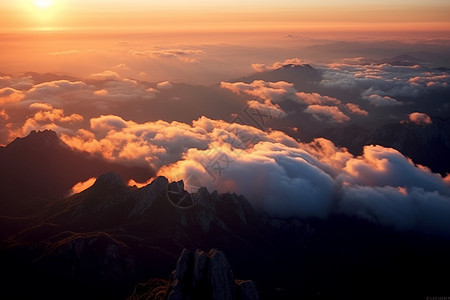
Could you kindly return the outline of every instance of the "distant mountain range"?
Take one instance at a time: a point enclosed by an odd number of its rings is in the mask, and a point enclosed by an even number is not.
[[[17,140],[0,150],[2,169],[1,225],[0,266],[2,299],[40,298],[55,299],[125,299],[131,295],[137,283],[147,282],[152,278],[167,280],[184,248],[192,252],[218,248],[227,256],[235,278],[252,279],[262,299],[367,299],[396,298],[421,299],[431,295],[445,295],[449,293],[446,272],[450,265],[448,255],[450,248],[449,240],[412,233],[398,233],[356,218],[337,216],[324,220],[274,219],[254,210],[243,196],[232,194],[220,194],[201,188],[194,195],[186,193],[183,181],[171,183],[164,177],[158,177],[150,184],[141,188],[127,186],[118,174],[111,171],[100,176],[88,166],[117,167],[72,151],[61,143],[53,132],[45,131]],[[63,197],[66,187],[79,180],[81,176],[99,176],[93,186],[78,194]],[[177,200],[170,191],[180,191],[177,197],[194,196],[196,205],[189,207],[176,205]],[[134,171],[140,170],[124,168],[123,173]],[[82,172],[85,168],[89,169],[89,175]],[[37,200],[32,194],[40,196],[42,200]]]

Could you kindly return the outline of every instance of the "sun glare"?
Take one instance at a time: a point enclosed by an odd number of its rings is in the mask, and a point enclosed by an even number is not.
[[[34,0],[34,3],[37,7],[42,8],[47,8],[53,5],[54,4],[54,0]]]

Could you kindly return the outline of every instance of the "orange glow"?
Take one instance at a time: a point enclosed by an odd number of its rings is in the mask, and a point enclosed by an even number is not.
[[[417,3],[406,5],[382,3],[378,6],[373,3],[363,4],[352,1],[338,5],[330,1],[321,5],[315,4],[295,4],[290,1],[282,1],[278,4],[253,5],[249,3],[244,5],[226,5],[213,2],[209,5],[203,4],[188,6],[180,1],[170,1],[165,6],[137,0],[123,3],[88,1],[25,0],[0,5],[0,24],[3,32],[22,30],[38,30],[44,28],[63,30],[100,30],[129,31],[184,31],[188,30],[203,31],[255,31],[306,30],[332,31],[341,30],[359,31],[364,30],[399,31],[450,31],[450,5],[442,3],[424,4]]]

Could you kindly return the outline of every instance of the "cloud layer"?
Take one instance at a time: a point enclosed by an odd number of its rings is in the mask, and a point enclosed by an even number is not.
[[[396,150],[379,146],[366,146],[362,156],[355,157],[345,149],[336,147],[327,139],[317,139],[310,143],[301,143],[279,131],[265,132],[250,126],[211,119],[204,117],[194,121],[190,124],[163,121],[142,123],[124,120],[117,116],[111,115],[90,119],[90,130],[81,130],[75,135],[62,134],[63,140],[72,147],[100,155],[110,160],[149,164],[159,169],[158,175],[163,175],[172,180],[184,179],[188,185],[197,184],[221,192],[234,192],[245,195],[254,207],[277,217],[313,217],[324,218],[334,213],[353,215],[387,226],[393,226],[400,230],[414,230],[449,235],[449,220],[439,218],[450,213],[450,186],[449,181],[421,166],[416,165]]]

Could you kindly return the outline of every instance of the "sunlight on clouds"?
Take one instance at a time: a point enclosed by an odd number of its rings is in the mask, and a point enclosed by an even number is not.
[[[82,192],[83,191],[90,187],[95,183],[96,179],[97,178],[93,177],[83,182],[79,182],[72,187],[70,192],[70,196],[71,195]]]

